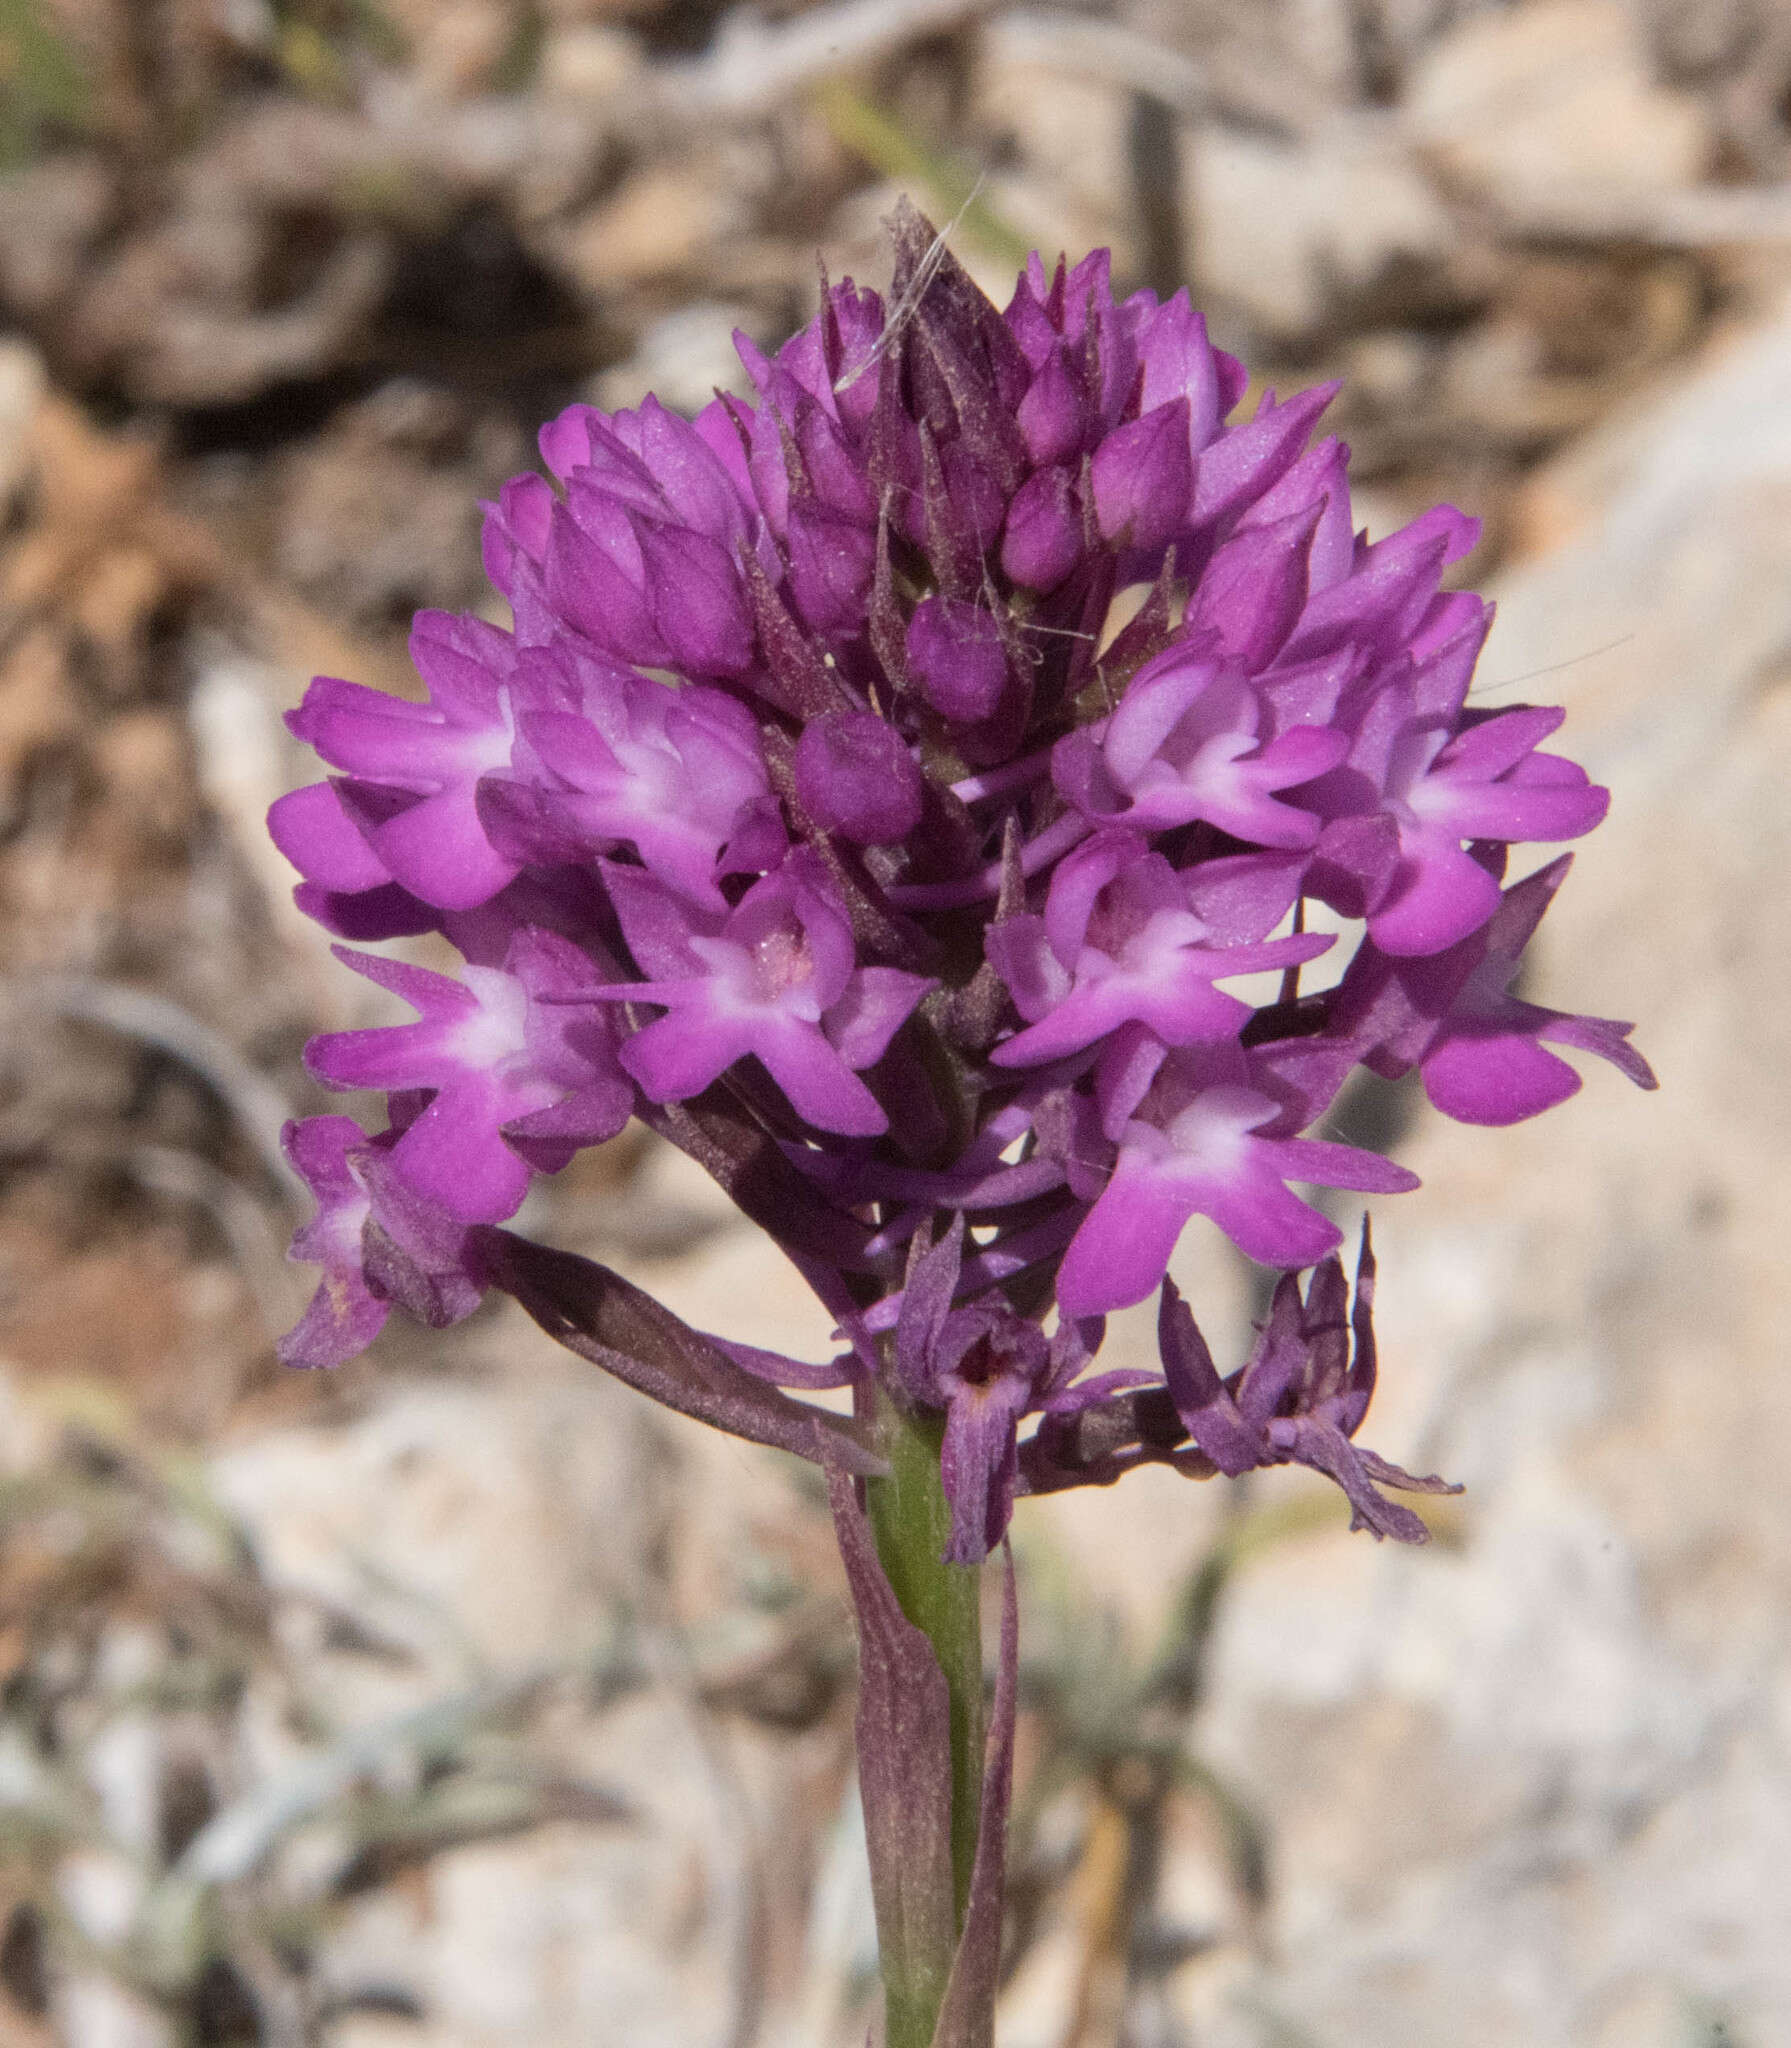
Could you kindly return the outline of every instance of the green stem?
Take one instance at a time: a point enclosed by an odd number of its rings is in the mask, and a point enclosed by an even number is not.
[[[956,1920],[962,1929],[977,1841],[985,1734],[979,1569],[941,1562],[952,1519],[939,1474],[943,1418],[910,1413],[880,1393],[878,1413],[878,1447],[890,1466],[889,1477],[867,1482],[867,1511],[883,1567],[906,1617],[926,1634],[948,1683],[952,1788],[952,1852]],[[888,2007],[887,2048],[929,2048],[943,1983],[917,1999],[909,1988],[886,1983]]]

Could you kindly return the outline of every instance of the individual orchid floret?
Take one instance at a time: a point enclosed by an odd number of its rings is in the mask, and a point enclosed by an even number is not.
[[[1049,1340],[1037,1324],[1018,1315],[998,1291],[953,1308],[963,1268],[964,1218],[961,1211],[938,1244],[917,1237],[893,1339],[893,1368],[908,1397],[924,1408],[945,1411],[940,1474],[953,1519],[945,1559],[956,1564],[978,1564],[1003,1537],[1010,1519],[1018,1474],[1017,1429],[1028,1414],[1069,1415],[1127,1386],[1145,1383],[1150,1375],[1123,1369],[1083,1381],[1077,1377],[1099,1348],[1104,1328],[1099,1319],[1063,1320]]]
[[[1281,403],[1272,390],[1264,392],[1252,419],[1225,428],[1196,459],[1190,527],[1209,531],[1267,494],[1295,464],[1313,428],[1339,387],[1333,383],[1310,388]]]
[[[1429,1493],[1460,1491],[1436,1477],[1415,1477],[1352,1442],[1371,1402],[1377,1369],[1372,1313],[1375,1267],[1366,1219],[1360,1243],[1353,1306],[1339,1257],[1330,1256],[1312,1274],[1303,1301],[1296,1274],[1283,1275],[1245,1367],[1221,1381],[1192,1314],[1171,1281],[1163,1281],[1158,1340],[1169,1392],[1196,1449],[1221,1472],[1232,1477],[1255,1468],[1294,1463],[1308,1466],[1336,1482],[1350,1501],[1353,1527],[1408,1543],[1425,1543],[1429,1533],[1416,1513],[1383,1497],[1379,1486]]]
[[[606,414],[586,404],[572,405],[541,429],[539,446],[551,472],[564,483],[581,476],[658,523],[679,525],[728,546],[750,535],[750,507],[727,466],[697,425],[678,417],[650,394],[639,409]]]
[[[1177,293],[1164,303],[1149,307],[1139,325],[1137,346],[1141,371],[1140,408],[1145,413],[1178,398],[1187,404],[1190,457],[1196,461],[1216,436],[1221,421],[1244,396],[1249,376],[1239,360],[1211,345],[1204,316],[1193,309],[1186,293]]]
[[[953,724],[975,724],[994,716],[1009,688],[1009,665],[998,622],[990,610],[969,602],[936,595],[921,599],[907,625],[905,649],[908,666],[923,697],[932,709]]]
[[[1053,592],[1066,581],[1082,559],[1086,545],[1082,498],[1076,478],[1067,466],[1056,466],[1033,473],[1016,494],[1005,519],[1000,560],[1003,572],[1018,587],[1044,593]]]
[[[509,763],[515,723],[511,684],[517,650],[510,635],[480,620],[427,611],[418,616],[410,642],[412,659],[431,692],[429,704],[417,704],[336,679],[318,678],[287,721],[292,731],[348,779],[339,790],[349,818],[360,828],[382,872],[424,902],[453,910],[484,903],[515,877],[519,866],[494,851],[479,822],[475,795],[480,777]],[[341,863],[340,834],[324,806],[317,804],[285,814],[282,845],[303,873]],[[380,797],[392,793],[409,800],[396,806]]]
[[[361,1353],[378,1335],[393,1305],[429,1327],[445,1327],[473,1313],[486,1285],[470,1253],[465,1226],[438,1203],[408,1187],[392,1167],[391,1152],[421,1104],[406,1097],[397,1127],[370,1138],[352,1119],[327,1115],[285,1125],[281,1146],[317,1199],[317,1213],[294,1237],[290,1257],[324,1268],[320,1283],[301,1321],[276,1346],[284,1363],[306,1367],[334,1367]]]
[[[522,714],[512,774],[489,777],[478,795],[487,830],[498,843],[538,861],[589,862],[595,855],[629,847],[670,886],[718,910],[725,905],[719,882],[726,875],[775,865],[788,843],[775,806],[754,720],[744,704],[700,684],[676,689],[583,650],[529,650],[522,659],[544,708]]]
[[[598,998],[596,969],[576,946],[552,933],[526,930],[514,936],[502,969],[468,965],[459,980],[375,955],[336,948],[339,959],[404,999],[419,1014],[417,1023],[315,1037],[306,1052],[310,1070],[333,1089],[432,1090],[431,1099],[392,1148],[391,1167],[408,1185],[466,1223],[500,1221],[516,1212],[536,1171],[556,1171],[579,1149],[616,1135],[633,1111],[633,1090],[619,1069],[610,1014]]]
[[[1567,1100],[1581,1088],[1581,1077],[1568,1063],[1547,1049],[1546,1041],[1599,1055],[1647,1091],[1659,1086],[1648,1064],[1628,1041],[1632,1025],[1556,1011],[1510,994],[1524,951],[1572,862],[1564,855],[1504,893],[1490,921],[1443,953],[1417,958],[1391,957],[1364,943],[1337,993],[1329,1030],[1383,1077],[1396,1079],[1416,1065],[1433,1105],[1459,1122],[1498,1126],[1521,1121]]]
[[[753,648],[751,621],[733,545],[687,526],[655,520],[636,509],[601,472],[577,471],[567,480],[565,498],[551,507],[544,554],[538,566],[539,602],[617,660],[651,666],[676,666],[700,676],[738,676],[750,666]],[[513,593],[521,625],[528,607]]]
[[[1583,836],[1603,820],[1610,793],[1591,783],[1584,770],[1564,758],[1535,751],[1540,740],[1558,728],[1565,714],[1557,708],[1507,711],[1450,737],[1438,732],[1406,732],[1395,749],[1386,781],[1388,806],[1400,825],[1401,869],[1390,897],[1369,919],[1369,935],[1383,951],[1405,954],[1431,953],[1465,935],[1492,909],[1484,884],[1474,885],[1459,843],[1465,839],[1517,842],[1555,841]]]
[[[1187,524],[1193,471],[1189,453],[1189,424],[1186,400],[1176,399],[1109,433],[1096,451],[1090,466],[1091,495],[1099,531],[1110,545],[1135,552],[1161,551]]]
[[[986,948],[1028,1027],[993,1050],[992,1060],[1005,1067],[1037,1065],[1083,1051],[1131,1021],[1142,1023],[1168,1046],[1235,1038],[1255,1012],[1251,1005],[1218,989],[1218,979],[1291,966],[1315,958],[1333,943],[1326,933],[1292,934],[1260,944],[1215,943],[1212,931],[1190,906],[1187,885],[1164,857],[1131,832],[1108,828],[1064,857],[1053,874],[1043,915],[1018,915],[990,926]]]
[[[604,872],[627,943],[645,979],[605,988],[608,997],[663,1007],[667,1014],[635,1033],[622,1047],[622,1063],[653,1102],[681,1101],[698,1094],[741,1059],[755,1055],[801,1117],[825,1132],[872,1137],[889,1128],[887,1114],[858,1074],[881,1058],[895,1032],[932,984],[920,976],[887,966],[858,967],[850,920],[816,854],[799,848],[720,918],[707,918],[645,874],[607,863]]]
[[[1245,522],[1215,552],[1195,588],[1184,624],[1190,634],[1210,637],[1229,659],[1251,674],[1267,668],[1297,624],[1307,601],[1313,539],[1328,507],[1322,502],[1307,503],[1280,519]]]
[[[1483,717],[1463,713],[1462,700],[1487,625],[1484,615],[1473,618],[1407,678],[1388,681],[1369,702],[1346,761],[1305,794],[1316,810],[1355,829],[1366,860],[1346,852],[1334,826],[1319,848],[1355,869],[1362,894],[1331,894],[1346,913],[1366,912],[1371,939],[1383,952],[1414,956],[1442,952],[1485,923],[1498,903],[1498,883],[1462,842],[1515,843],[1569,839],[1593,830],[1608,810],[1609,795],[1570,760],[1537,750],[1565,716],[1558,708],[1517,707]],[[1360,829],[1372,821],[1386,825],[1382,839]]]
[[[383,1329],[390,1305],[371,1291],[364,1271],[363,1230],[371,1210],[370,1197],[347,1163],[350,1151],[368,1143],[367,1134],[350,1117],[322,1116],[288,1123],[282,1133],[282,1150],[311,1191],[317,1205],[314,1215],[294,1235],[290,1256],[294,1261],[322,1266],[322,1278],[302,1318],[275,1347],[284,1363],[308,1367],[333,1367],[362,1352]]]
[[[553,512],[558,500],[548,480],[532,471],[505,481],[496,500],[482,503],[481,562],[494,589],[510,603],[519,623],[531,610],[540,608],[542,567],[549,540]]]
[[[1418,1185],[1416,1176],[1377,1155],[1346,1144],[1271,1134],[1285,1117],[1284,1105],[1255,1084],[1247,1056],[1238,1046],[1169,1051],[1142,1039],[1112,1062],[1104,1118],[1118,1152],[1110,1177],[1064,1256],[1056,1287],[1060,1308],[1072,1317],[1105,1313],[1147,1298],[1160,1284],[1182,1230],[1197,1213],[1215,1222],[1246,1255],[1266,1265],[1292,1269],[1314,1264],[1341,1241],[1337,1225],[1292,1192],[1289,1181],[1372,1192],[1402,1192]]]
[[[276,801],[268,813],[268,831],[275,844],[308,883],[335,895],[359,895],[390,884],[392,877],[364,833],[344,807],[339,790],[328,781],[297,788]]]
[[[806,497],[792,504],[786,543],[789,560],[788,590],[798,616],[811,631],[824,638],[847,635],[862,618],[875,560],[875,532]]]
[[[1292,548],[1303,569],[1307,601],[1349,577],[1357,568],[1360,550],[1351,503],[1347,446],[1334,437],[1325,437],[1308,448],[1265,493],[1242,511],[1231,531],[1233,539],[1274,527],[1284,528],[1277,549]],[[1191,595],[1202,598],[1219,565],[1221,549],[1216,551]],[[1261,574],[1263,566],[1260,556],[1248,570],[1241,554],[1232,558],[1232,570],[1219,579],[1222,586],[1231,573]],[[1298,531],[1312,520],[1311,538],[1299,549]],[[1290,530],[1284,525],[1292,519],[1300,523]]]
[[[1464,593],[1439,594],[1443,569],[1467,554],[1479,538],[1480,524],[1449,505],[1438,505],[1378,542],[1355,539],[1343,575],[1326,575],[1322,569],[1310,576],[1310,596],[1283,651],[1285,659],[1299,662],[1347,643],[1365,648],[1386,664],[1405,654],[1417,661],[1469,624],[1483,624],[1490,615],[1480,600]]]
[[[1263,702],[1246,678],[1206,643],[1173,647],[1138,673],[1114,713],[1100,725],[1076,730],[1058,742],[1051,769],[1063,797],[1092,819],[1124,823],[1136,830],[1160,831],[1202,820],[1249,844],[1267,848],[1310,847],[1320,831],[1320,817],[1275,794],[1333,770],[1349,752],[1348,736],[1331,728],[1297,724],[1277,734],[1266,733]]]
[[[301,787],[276,801],[267,816],[270,838],[303,878],[293,891],[296,904],[307,915],[338,937],[361,942],[437,930],[446,914],[393,881],[366,835],[365,824],[396,815],[413,801],[407,795],[363,783],[355,788],[355,808],[361,823],[345,807],[341,790],[330,781]]]
[[[1051,345],[1034,375],[1016,416],[1029,456],[1040,468],[1076,458],[1090,441],[1095,415],[1082,367],[1063,344]]]
[[[828,712],[808,724],[794,750],[793,770],[797,794],[815,826],[861,845],[897,845],[904,841],[920,822],[924,803],[924,781],[907,743],[893,726],[873,713]]]

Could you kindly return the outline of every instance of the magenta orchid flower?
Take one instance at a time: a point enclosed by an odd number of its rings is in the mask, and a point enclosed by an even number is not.
[[[387,1130],[316,1118],[291,1140],[320,1208],[296,1246],[326,1277],[288,1353],[333,1361],[372,1339],[392,1303],[437,1318],[502,1284],[568,1339],[566,1271],[501,1231],[533,1183],[637,1115],[699,1158],[784,1246],[853,1344],[849,1368],[769,1360],[660,1322],[602,1281],[602,1361],[766,1441],[840,1447],[791,1397],[827,1370],[938,1425],[954,1558],[980,1558],[1083,1421],[1135,1396],[1087,1373],[1103,1314],[1155,1292],[1183,1229],[1202,1217],[1268,1267],[1328,1273],[1340,1230],[1302,1189],[1390,1194],[1414,1184],[1402,1166],[1315,1133],[1352,1071],[1418,1072],[1440,1110],[1486,1125],[1539,1113],[1579,1085],[1558,1049],[1591,1051],[1651,1086],[1624,1027],[1551,1009],[1510,987],[1565,862],[1501,890],[1509,847],[1581,837],[1603,817],[1607,793],[1545,746],[1559,712],[1468,708],[1489,608],[1442,583],[1478,528],[1445,506],[1378,540],[1355,532],[1344,447],[1314,436],[1330,387],[1238,410],[1247,381],[1183,296],[1116,295],[1107,257],[1027,269],[999,310],[906,212],[890,300],[848,282],[826,288],[816,320],[774,354],[740,342],[750,388],[683,421],[653,400],[621,413],[574,405],[542,430],[543,472],[510,480],[486,511],[485,558],[514,624],[423,614],[412,638],[421,702],[320,678],[291,719],[331,774],[279,802],[270,821],[312,916],[362,946],[427,931],[463,956],[458,978],[362,950],[343,957],[415,1008],[415,1021],[320,1037],[309,1064],[326,1087],[385,1092]],[[1324,1374],[1267,1406],[1262,1362],[1229,1395],[1257,1463],[1317,1445],[1340,1471],[1353,1424]],[[1180,1442],[1224,1469],[1213,1396]],[[1301,970],[1328,953],[1342,970],[1302,993]],[[1277,1358],[1297,1351],[1285,1305],[1273,1317]]]

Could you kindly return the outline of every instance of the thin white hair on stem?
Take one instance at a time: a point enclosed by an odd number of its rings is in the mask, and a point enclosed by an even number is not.
[[[945,259],[949,236],[959,227],[983,189],[988,174],[980,172],[973,187],[950,221],[937,232],[907,285],[887,314],[883,328],[864,360],[832,387],[836,395],[849,389],[880,360],[918,310],[919,302]]]
[[[1026,634],[1035,634],[1070,638],[1098,645],[1100,636],[1096,633],[1078,629],[1044,625],[1030,620],[1017,621],[1019,631]]]
[[[1601,645],[1554,663],[1496,681],[1476,684],[1467,692],[1468,697],[1484,696],[1568,669],[1618,649],[1636,638],[1636,633],[1632,631]]]

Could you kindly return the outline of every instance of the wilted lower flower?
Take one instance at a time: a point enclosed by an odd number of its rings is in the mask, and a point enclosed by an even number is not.
[[[1283,1274],[1249,1360],[1222,1382],[1193,1317],[1171,1282],[1165,1284],[1159,1319],[1160,1348],[1171,1398],[1194,1446],[1219,1472],[1234,1476],[1260,1466],[1299,1462],[1338,1483],[1352,1504],[1351,1526],[1407,1541],[1424,1541],[1423,1525],[1411,1510],[1386,1500],[1379,1486],[1434,1493],[1454,1490],[1435,1477],[1417,1478],[1351,1442],[1371,1402],[1377,1367],[1371,1316],[1375,1268],[1365,1220],[1352,1307],[1340,1259],[1333,1255],[1314,1269],[1303,1300],[1296,1276]]]
[[[1105,253],[1050,271],[1036,256],[998,312],[911,210],[901,211],[890,299],[843,283],[774,359],[740,341],[756,402],[719,397],[696,418],[573,406],[542,432],[547,476],[515,478],[486,511],[485,561],[514,626],[423,614],[412,639],[426,703],[319,678],[290,722],[334,773],[277,805],[271,823],[312,916],[357,943],[435,931],[466,959],[458,981],[360,952],[343,957],[413,1005],[418,1022],[316,1040],[309,1063],[326,1086],[387,1091],[387,1132],[319,1117],[288,1139],[321,1207],[294,1247],[326,1275],[285,1356],[333,1364],[371,1342],[390,1302],[443,1323],[502,1286],[557,1337],[678,1408],[828,1463],[865,1630],[902,1659],[839,1473],[871,1474],[872,1517],[893,1576],[978,1562],[1003,1535],[1016,1491],[1107,1479],[1149,1457],[1207,1474],[1298,1461],[1338,1482],[1359,1526],[1415,1542],[1424,1528],[1377,1487],[1420,1484],[1353,1445],[1374,1377],[1366,1244],[1348,1336],[1338,1228],[1296,1186],[1391,1192],[1416,1184],[1400,1166],[1312,1133],[1354,1069],[1420,1073],[1438,1109],[1476,1124],[1531,1116],[1579,1085],[1554,1048],[1594,1051],[1651,1088],[1623,1026],[1542,1009],[1507,990],[1566,861],[1502,888],[1509,846],[1578,838],[1603,818],[1607,794],[1543,745],[1562,714],[1468,703],[1489,609],[1440,579],[1474,544],[1476,522],[1442,506],[1375,543],[1354,531],[1342,445],[1312,438],[1329,388],[1238,409],[1247,380],[1182,296],[1112,296]],[[781,1243],[837,1322],[845,1354],[819,1367],[694,1332],[611,1273],[497,1230],[545,1173],[635,1114],[692,1155]],[[1166,1274],[1178,1237],[1195,1216],[1288,1275],[1243,1371],[1222,1382]],[[912,1993],[919,2011],[992,1995],[987,1871],[956,1857],[965,1972]],[[1162,1379],[1090,1374],[1106,1313],[1162,1289]],[[915,1487],[913,1455],[943,1507],[918,1550],[877,1486]],[[954,1770],[982,1702],[928,1621],[951,1690]],[[852,1384],[856,1420],[821,1413],[782,1390]],[[1269,969],[1282,979],[1266,1003],[1236,984]],[[1355,936],[1307,933],[1309,902]],[[1300,970],[1325,954],[1327,986],[1301,995]]]

